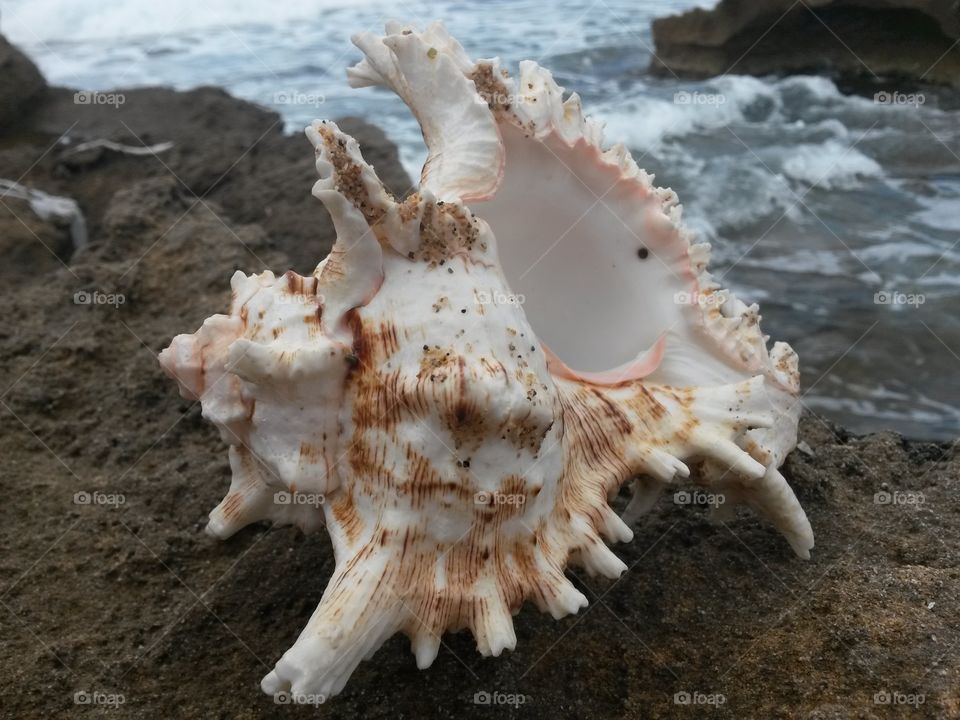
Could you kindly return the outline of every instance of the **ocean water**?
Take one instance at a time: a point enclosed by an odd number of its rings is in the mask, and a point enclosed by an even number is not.
[[[0,0],[0,30],[30,53],[52,82],[90,90],[160,84],[183,88],[211,83],[280,112],[293,133],[315,118],[359,114],[381,125],[400,147],[403,162],[415,177],[425,154],[417,126],[399,100],[383,91],[349,89],[343,69],[360,58],[348,35],[380,28],[391,17],[420,23],[441,18],[475,58],[499,56],[510,65],[529,57],[552,69],[560,84],[581,94],[586,110],[606,123],[608,140],[626,142],[641,165],[679,193],[688,223],[714,246],[713,270],[743,298],[761,302],[766,333],[792,343],[801,357],[805,406],[858,432],[892,428],[916,438],[957,439],[960,431],[960,104],[953,92],[882,84],[849,92],[824,77],[753,78],[731,74],[699,83],[649,76],[652,18],[712,2],[599,0],[398,2],[394,0],[326,0],[292,3],[213,0],[117,0],[107,3],[60,0]]]

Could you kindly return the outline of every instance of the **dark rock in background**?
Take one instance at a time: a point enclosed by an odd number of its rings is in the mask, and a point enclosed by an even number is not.
[[[34,63],[0,34],[0,130],[16,124],[46,87],[46,83],[42,75]]]
[[[751,74],[826,73],[875,80],[882,78],[960,86],[960,6],[953,0],[764,0],[722,0],[713,10],[693,9],[680,15],[657,19],[653,24],[655,52],[652,68],[657,73],[704,77],[729,73]]]
[[[105,208],[119,189],[142,177],[172,177],[184,193],[195,197],[197,206],[217,202],[234,221],[260,223],[277,249],[289,256],[289,268],[308,275],[330,248],[334,238],[332,224],[321,203],[309,193],[317,177],[310,144],[302,134],[287,135],[282,132],[282,120],[275,112],[233,98],[219,88],[204,87],[182,93],[164,88],[142,88],[113,91],[116,103],[77,103],[74,90],[53,87],[42,94],[26,121],[0,141],[0,176],[15,179],[28,172],[21,182],[58,195],[73,197],[86,211],[91,238],[96,241]],[[395,148],[378,129],[358,119],[343,119],[344,130],[355,135],[367,157],[390,189],[402,195],[410,186]],[[137,149],[172,141],[173,147],[154,155],[131,155],[104,148],[74,152],[77,145],[94,140],[107,140]]]
[[[4,197],[0,206],[0,257],[4,258],[0,266],[0,281],[15,287],[34,282],[37,276],[42,277],[58,270],[62,261],[69,258],[73,252],[73,245],[68,228],[37,216],[25,200]]]

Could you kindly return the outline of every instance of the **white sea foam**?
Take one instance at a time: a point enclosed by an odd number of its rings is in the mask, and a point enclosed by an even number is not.
[[[940,272],[942,273],[924,275],[916,280],[916,284],[923,287],[937,287],[960,288],[960,276],[953,272]]]
[[[831,79],[824,77],[799,75],[801,76],[792,76],[776,81],[775,86],[780,93],[797,92],[803,95],[805,100],[814,100],[821,103],[836,101],[841,102],[846,102],[850,100],[850,96],[844,96]]]
[[[833,397],[817,395],[805,396],[804,403],[811,408],[830,412],[837,415],[844,414],[866,418],[870,418],[880,424],[910,423],[920,425],[935,425],[943,422],[944,416],[951,417],[955,422],[960,420],[960,416],[955,407],[935,401],[921,395],[902,400],[898,398],[882,396],[874,400],[861,397]]]
[[[943,251],[928,243],[910,239],[901,234],[897,240],[870,245],[857,252],[862,260],[869,263],[893,262],[897,264],[903,264],[907,260],[927,258],[932,260],[943,255]],[[953,253],[952,260],[960,260],[957,253]]]
[[[783,123],[798,131],[822,131],[843,141],[849,134],[846,126],[834,116],[813,117],[811,122],[796,116],[796,112],[809,110],[813,105],[825,108],[848,107],[852,109],[871,102],[863,98],[844,96],[830,79],[810,76],[798,76],[775,80],[746,76],[730,75],[697,84],[685,84],[665,97],[654,96],[646,87],[633,88],[633,93],[603,102],[591,104],[591,110],[606,123],[610,135],[626,140],[632,147],[645,149],[654,148],[669,140],[726,127],[733,123],[766,121],[776,124]],[[787,112],[787,108],[795,105],[797,109]]]
[[[786,175],[807,184],[827,189],[850,189],[857,186],[862,179],[883,177],[883,170],[877,162],[855,148],[833,140],[818,144],[804,144],[790,148],[788,157],[783,163],[783,170]]]
[[[608,136],[618,138],[633,147],[643,150],[655,148],[667,139],[678,138],[692,133],[720,128],[744,119],[744,109],[761,98],[776,103],[776,96],[770,86],[756,78],[726,77],[700,89],[682,89],[665,99],[639,93],[629,97],[622,97],[599,103],[591,108],[592,113],[605,122]]]
[[[786,178],[777,175],[759,162],[745,163],[740,155],[729,155],[716,158],[707,163],[696,177],[709,178],[709,181],[697,184],[690,200],[692,210],[709,218],[712,225],[727,233],[747,228],[765,218],[771,223],[782,217],[799,221],[803,208],[797,201],[797,195],[790,187]],[[738,202],[730,203],[731,193],[738,197]]]
[[[923,205],[924,209],[914,214],[912,219],[932,227],[948,231],[960,232],[960,197],[926,197],[920,196],[916,199]]]
[[[64,0],[6,0],[2,5],[2,31],[13,40],[29,45],[40,41],[110,39],[161,35],[202,29],[233,27],[248,24],[262,24],[274,26],[290,20],[319,17],[321,11],[344,6],[343,0],[314,0],[299,2],[263,2],[259,0],[164,0],[160,2],[145,2],[141,0],[122,0],[93,4]],[[365,0],[350,0],[354,5]]]
[[[749,254],[739,261],[738,266],[769,269],[784,273],[809,274],[823,276],[848,277],[852,259],[850,253],[844,250],[831,251],[827,250],[810,250],[804,249],[791,253],[778,254],[766,257]]]

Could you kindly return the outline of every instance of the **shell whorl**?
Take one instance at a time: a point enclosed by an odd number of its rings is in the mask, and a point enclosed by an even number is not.
[[[468,627],[483,655],[497,655],[517,644],[512,617],[527,600],[557,618],[576,612],[588,602],[564,574],[570,564],[615,579],[627,568],[606,544],[631,540],[631,528],[608,503],[627,482],[636,490],[628,516],[648,510],[663,487],[693,475],[746,503],[773,522],[802,556],[813,546],[809,523],[777,468],[796,439],[796,357],[784,343],[768,352],[757,312],[722,290],[707,272],[708,245],[691,245],[674,192],[656,187],[623,146],[603,148],[602,129],[535,63],[523,62],[515,80],[494,60],[473,62],[439,23],[424,31],[391,22],[384,37],[365,33],[353,39],[366,58],[347,73],[353,86],[389,86],[408,104],[422,126],[429,155],[416,192],[401,200],[387,192],[355,142],[330,121],[316,121],[305,131],[316,152],[319,179],[313,190],[333,218],[337,241],[311,277],[235,274],[230,314],[212,316],[195,334],[177,336],[159,359],[186,397],[198,400],[229,446],[233,482],[225,499],[211,514],[209,532],[225,538],[251,522],[266,519],[330,533],[337,566],[319,605],[296,642],[262,681],[264,691],[328,696],[339,693],[358,664],[397,631],[408,635],[419,668],[434,662],[444,632]],[[520,302],[489,302],[490,297],[511,297],[511,284],[502,267],[504,244],[523,242],[525,228],[509,229],[515,168],[532,148],[545,148],[588,188],[594,178],[610,178],[618,198],[616,220],[646,237],[664,272],[663,289],[725,295],[722,307],[684,304],[651,349],[610,376],[572,371],[546,346]],[[313,504],[289,500],[306,494]]]

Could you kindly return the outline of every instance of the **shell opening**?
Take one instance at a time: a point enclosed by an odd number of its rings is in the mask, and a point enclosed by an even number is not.
[[[502,185],[492,199],[471,204],[471,208],[490,225],[497,239],[499,259],[516,301],[521,302],[535,333],[566,366],[581,373],[604,373],[623,380],[646,375],[656,367],[658,352],[648,352],[679,317],[678,294],[688,290],[693,280],[684,244],[675,242],[675,233],[654,190],[635,178],[625,177],[618,166],[607,161],[596,147],[582,140],[570,145],[553,133],[536,141],[511,126],[501,127],[508,156]]]

